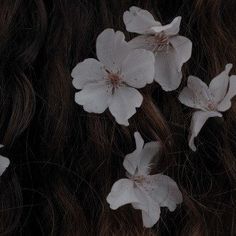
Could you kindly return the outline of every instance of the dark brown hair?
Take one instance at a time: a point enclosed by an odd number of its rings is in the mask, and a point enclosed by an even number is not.
[[[1,143],[7,146],[1,152],[10,158],[11,165],[1,178],[0,187],[0,235],[98,235],[102,236],[119,235],[181,235],[185,236],[206,235],[236,235],[235,209],[236,193],[236,107],[234,102],[231,109],[224,114],[224,122],[220,119],[212,119],[207,122],[197,140],[199,150],[195,153],[189,151],[187,140],[188,130],[192,111],[179,103],[177,97],[180,90],[185,84],[187,75],[192,74],[200,77],[206,82],[224,69],[225,64],[230,62],[236,64],[236,2],[232,0],[159,0],[140,1],[94,0],[0,0],[0,112]],[[97,35],[105,28],[110,27],[124,31],[122,20],[123,12],[133,5],[150,10],[162,23],[169,23],[175,16],[182,15],[181,34],[190,38],[193,42],[193,57],[184,67],[184,76],[182,84],[178,91],[164,93],[156,83],[143,89],[144,103],[132,119],[128,128],[117,125],[108,112],[101,115],[89,114],[74,102],[74,89],[71,82],[71,70],[79,62],[88,57],[95,57],[95,44]],[[172,177],[179,185],[184,196],[184,202],[174,213],[163,209],[160,221],[151,229],[142,228],[140,212],[127,205],[115,211],[110,210],[105,198],[114,182],[125,175],[122,163],[124,155],[132,151],[134,147],[133,134],[137,129],[148,142],[160,138],[163,144],[163,150],[157,169]],[[132,36],[126,33],[127,39]]]

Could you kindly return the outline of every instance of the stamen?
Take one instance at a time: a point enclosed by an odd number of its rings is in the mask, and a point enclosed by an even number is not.
[[[122,82],[122,77],[118,74],[120,73],[115,73],[107,71],[108,75],[107,80],[108,86],[112,86],[112,93],[114,93],[117,88],[119,88]]]
[[[209,101],[209,102],[207,106],[210,111],[215,111],[216,110],[216,106],[213,101]]]
[[[145,177],[143,176],[134,176],[133,175],[132,180],[138,183],[142,183],[144,181]]]
[[[217,107],[217,106],[214,101],[213,99],[213,95],[209,92],[211,91],[207,91],[203,90],[204,91],[204,95],[202,92],[202,95],[207,97],[208,98],[207,105],[207,110],[211,111],[215,111]]]
[[[150,42],[153,49],[152,49],[154,53],[157,53],[161,51],[166,51],[168,54],[170,44],[169,39],[169,37],[163,32],[156,34],[155,36],[150,38]]]
[[[111,74],[108,75],[108,79],[112,82],[110,83],[114,86],[112,87],[117,87],[119,85],[120,81],[120,77],[116,74],[109,73]]]

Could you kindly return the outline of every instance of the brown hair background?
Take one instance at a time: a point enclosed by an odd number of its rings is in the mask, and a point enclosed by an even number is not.
[[[211,119],[206,123],[197,140],[198,150],[195,154],[189,150],[187,139],[192,110],[181,105],[177,99],[178,93],[184,85],[189,74],[198,76],[207,82],[224,69],[225,64],[232,63],[236,66],[236,2],[232,0],[159,0],[136,1],[98,0],[0,0],[0,131],[1,143],[7,146],[1,152],[11,159],[11,165],[0,179],[0,235],[60,235],[64,236],[85,235],[107,236],[116,235],[136,236],[141,235],[180,235],[184,236],[221,235],[236,235],[235,205],[236,197],[236,103],[224,116],[224,122],[220,119]],[[95,44],[97,35],[107,27],[125,31],[122,19],[123,12],[133,5],[148,9],[163,23],[169,23],[175,16],[182,15],[181,34],[193,40],[193,57],[184,67],[184,76],[182,84],[178,90],[170,93],[164,93],[156,83],[141,90],[145,98],[143,105],[132,119],[128,128],[119,126],[108,112],[102,115],[88,114],[74,102],[75,90],[72,86],[70,72],[77,63],[88,57],[95,57]],[[153,229],[143,229],[140,212],[127,205],[115,211],[110,210],[105,198],[114,182],[125,175],[122,163],[124,156],[134,149],[133,131],[139,130],[146,141],[161,139],[164,148],[156,170],[161,171],[170,176],[178,183],[184,196],[184,202],[174,213],[162,208],[161,219]],[[126,32],[127,39],[132,36]]]

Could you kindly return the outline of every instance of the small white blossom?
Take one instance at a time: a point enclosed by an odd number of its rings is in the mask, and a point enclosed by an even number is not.
[[[227,64],[224,71],[214,78],[209,85],[209,87],[202,81],[198,77],[190,76],[188,79],[187,87],[184,88],[180,94],[179,97],[180,102],[189,107],[197,109],[193,114],[193,115],[190,127],[189,144],[190,148],[194,151],[196,151],[196,147],[194,143],[194,139],[199,133],[207,120],[212,117],[222,117],[222,113],[230,109],[231,105],[231,100],[236,94],[236,75],[229,76],[229,73],[232,68],[232,64]]]
[[[0,176],[3,174],[9,165],[10,164],[10,160],[7,158],[0,155]],[[4,145],[0,145],[0,148],[4,147],[2,146]]]
[[[174,90],[178,88],[181,82],[182,78],[182,67],[184,63],[188,61],[191,56],[192,50],[192,43],[188,38],[178,35],[181,21],[181,17],[176,17],[170,24],[162,26],[160,22],[155,20],[151,13],[147,11],[134,6],[124,13],[123,18],[127,31],[142,35],[136,37],[129,42],[132,48],[143,48],[152,51],[155,55],[155,81],[161,85],[162,89],[166,91],[170,91]]]
[[[153,82],[154,76],[154,55],[149,51],[142,49],[132,49],[125,40],[124,34],[119,31],[116,32],[112,29],[106,29],[97,38],[96,48],[98,60],[91,58],[85,60],[77,65],[72,71],[73,83],[74,87],[82,90],[76,93],[75,98],[76,103],[82,105],[85,111],[92,113],[103,113],[108,108],[118,123],[127,126],[129,125],[128,120],[131,117],[136,113],[136,108],[140,107],[143,101],[143,97],[136,88],[140,88],[145,87],[145,85]]]
[[[136,143],[136,150],[125,157],[123,165],[127,172],[127,178],[121,179],[113,184],[111,191],[107,197],[107,201],[110,205],[111,209],[115,210],[124,205],[128,204],[132,204],[133,207],[142,211],[143,226],[147,227],[151,227],[159,221],[160,213],[160,207],[168,207],[169,211],[174,211],[176,209],[176,205],[182,203],[182,195],[177,185],[174,180],[167,176],[162,174],[150,175],[151,169],[151,162],[158,153],[160,149],[160,142],[150,142],[145,144],[140,134],[137,132],[134,134]]]

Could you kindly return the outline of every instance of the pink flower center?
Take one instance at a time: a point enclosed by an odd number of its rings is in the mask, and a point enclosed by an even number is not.
[[[140,184],[145,180],[145,177],[143,176],[134,176],[133,175],[132,180]]]
[[[206,110],[211,111],[216,111],[217,109],[217,105],[214,100],[214,98],[210,91],[205,89],[206,88],[202,87],[202,90],[198,91],[200,90],[193,91],[194,95],[194,103],[199,105],[206,109]]]
[[[213,101],[209,101],[209,104],[208,102],[207,108],[211,111],[212,111],[216,110],[216,106],[214,102]]]
[[[121,79],[119,75],[117,74],[112,73],[108,73],[108,79],[112,85],[113,88],[118,88],[121,82]]]
[[[167,51],[168,53],[169,45],[170,45],[169,38],[164,32],[160,32],[162,33],[159,33],[152,37],[151,38],[150,42],[151,44],[152,49],[154,53],[157,53],[161,51]]]
[[[106,69],[107,75],[107,84],[109,88],[111,85],[112,89],[112,94],[114,94],[115,90],[119,88],[122,84],[123,83],[122,81],[122,77],[119,73],[119,72],[117,73],[111,72],[107,70]]]

